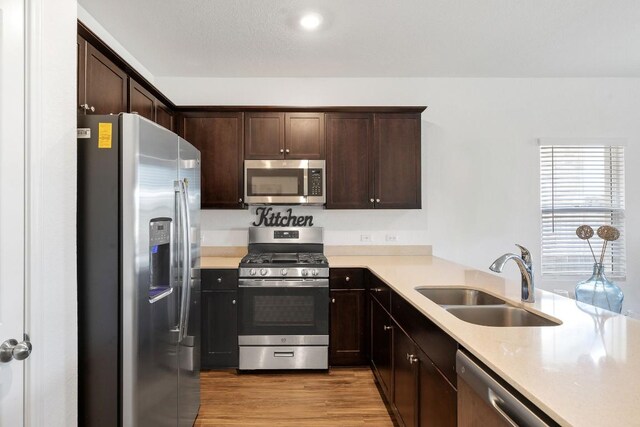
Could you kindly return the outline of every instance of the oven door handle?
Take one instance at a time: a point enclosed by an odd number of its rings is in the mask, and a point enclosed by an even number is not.
[[[299,280],[264,280],[240,279],[237,285],[241,288],[329,288],[329,279]]]

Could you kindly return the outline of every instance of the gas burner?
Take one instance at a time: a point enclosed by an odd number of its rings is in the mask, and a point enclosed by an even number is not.
[[[322,230],[309,228],[293,229],[286,229],[286,233],[279,229],[251,228],[249,236],[249,252],[241,261],[239,267],[239,276],[247,278],[313,278],[328,277],[329,268],[327,259],[322,252],[323,248],[322,239]]]

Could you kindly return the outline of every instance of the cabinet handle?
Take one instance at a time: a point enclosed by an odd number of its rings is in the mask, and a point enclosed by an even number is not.
[[[290,149],[286,149],[285,151],[286,153],[290,153]]]
[[[280,149],[280,153],[284,153],[284,149]]]
[[[390,330],[394,327],[391,326],[383,325],[383,330],[386,331]]]
[[[234,300],[236,299],[232,300],[232,304],[235,305],[236,304],[236,300]]]
[[[93,106],[89,106],[89,105],[85,103],[86,104],[81,104],[80,107],[81,108],[85,111],[89,111],[90,110],[91,112],[95,112],[95,108]]]
[[[217,277],[217,282],[220,283],[222,282],[222,278],[220,276],[218,279]]]
[[[379,288],[374,288],[373,291],[378,293],[383,291],[383,289]]]
[[[372,197],[370,200],[371,203],[374,203],[374,199]]]
[[[414,355],[412,354],[408,354],[406,355],[408,362],[409,360],[410,364],[416,363],[418,362],[418,358]]]
[[[335,298],[332,298],[331,301],[331,303],[335,303]]]
[[[376,200],[376,203],[380,203],[380,199],[378,197]]]
[[[243,199],[241,198],[239,198],[239,203],[242,203],[243,201]]]
[[[349,282],[350,281],[350,277],[348,276],[346,276],[345,279],[346,282]]]

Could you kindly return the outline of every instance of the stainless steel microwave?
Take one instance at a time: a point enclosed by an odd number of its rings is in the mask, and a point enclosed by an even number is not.
[[[244,160],[244,197],[245,203],[252,205],[278,204],[291,205],[324,205],[326,200],[325,160]]]

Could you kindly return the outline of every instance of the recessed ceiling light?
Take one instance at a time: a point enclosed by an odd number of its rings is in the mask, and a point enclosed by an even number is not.
[[[319,27],[322,22],[322,18],[319,14],[315,13],[310,13],[303,16],[300,20],[300,24],[305,30],[311,31],[315,30]]]

